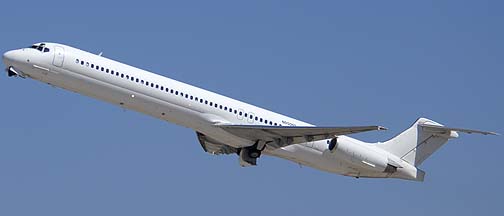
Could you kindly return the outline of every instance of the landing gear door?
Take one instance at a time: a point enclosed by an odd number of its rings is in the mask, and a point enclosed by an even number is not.
[[[63,66],[64,58],[64,48],[59,46],[55,46],[54,53],[53,65],[58,66],[56,67],[61,67]]]

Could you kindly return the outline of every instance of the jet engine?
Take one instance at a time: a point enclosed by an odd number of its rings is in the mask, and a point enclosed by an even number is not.
[[[370,171],[374,171],[390,173],[396,172],[398,167],[400,167],[398,164],[392,161],[386,156],[375,151],[371,148],[367,144],[351,138],[347,137],[335,137],[328,142],[328,149],[335,158],[341,159],[354,166],[357,168],[362,168]]]

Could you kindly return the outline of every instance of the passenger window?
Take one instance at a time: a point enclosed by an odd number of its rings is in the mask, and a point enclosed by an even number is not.
[[[80,62],[79,59],[76,59],[75,63],[76,62],[78,64]]]
[[[81,65],[84,65],[84,61],[81,61]]]
[[[124,78],[124,74],[121,73],[121,76],[119,77]]]
[[[258,121],[258,117],[256,115],[255,120],[256,121]]]
[[[164,89],[163,85],[162,87],[161,85],[160,90],[163,91]]]
[[[101,71],[103,72],[104,71],[104,67],[101,67]]]
[[[200,103],[203,103],[203,99],[200,99]]]
[[[172,93],[173,95],[174,91],[173,88],[172,90],[171,88],[170,93]]]
[[[260,120],[261,124],[263,121],[263,119],[261,117]]]
[[[141,80],[141,84],[144,84],[144,80]]]
[[[114,71],[112,69],[111,72],[112,76],[114,73]]]
[[[109,69],[106,69],[106,73],[109,73]]]
[[[131,77],[131,81],[134,81],[134,77]]]
[[[242,112],[240,110],[239,115],[242,116]]]
[[[224,110],[227,111],[227,107],[224,107]]]
[[[155,89],[159,88],[159,86],[157,83],[155,87],[157,88]]]
[[[94,64],[91,64],[91,68],[94,68]]]
[[[175,95],[178,95],[178,91],[175,91]]]
[[[208,102],[209,101],[205,100],[205,104],[208,104]]]
[[[223,109],[223,106],[221,105],[219,105],[219,109]]]
[[[246,113],[243,115],[246,117],[248,117],[248,114]]]
[[[86,67],[89,67],[89,62],[86,62]]]
[[[154,87],[154,85],[155,84],[151,83],[151,87]]]
[[[49,48],[44,48],[44,52],[49,52],[50,51]]]
[[[149,82],[147,81],[146,80],[146,85],[149,86]]]
[[[235,114],[237,114],[237,110],[235,108],[234,113]]]
[[[136,80],[137,84],[139,81],[139,79],[137,77]]]
[[[213,106],[213,102],[209,102],[211,103],[208,105]]]
[[[119,72],[116,72],[116,76],[119,76]]]
[[[190,96],[190,100],[193,100],[193,96]]]
[[[218,104],[216,102],[215,104],[215,108],[218,108]]]

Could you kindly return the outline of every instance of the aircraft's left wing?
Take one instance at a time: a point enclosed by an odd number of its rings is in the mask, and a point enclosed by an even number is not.
[[[236,136],[254,141],[260,140],[266,142],[269,147],[278,148],[294,144],[298,144],[308,142],[322,140],[334,137],[340,135],[344,135],[363,132],[377,130],[386,130],[386,128],[381,126],[367,126],[345,127],[327,127],[305,126],[273,126],[251,125],[217,125],[217,126],[230,133]]]

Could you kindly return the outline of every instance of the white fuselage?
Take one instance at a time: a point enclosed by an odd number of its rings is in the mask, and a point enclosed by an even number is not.
[[[22,75],[56,86],[105,101],[192,129],[212,138],[235,148],[240,148],[252,145],[253,141],[235,136],[213,125],[220,124],[290,126],[313,126],[307,123],[224,96],[162,76],[124,64],[113,60],[61,44],[45,43],[52,51],[43,53],[38,50],[29,48],[11,51],[7,59],[4,54],[4,61],[7,66],[11,66]],[[382,177],[393,177],[389,174],[375,171],[359,158],[359,151],[366,151],[378,155],[385,154],[390,157],[394,157],[384,151],[369,144],[344,136],[338,138],[356,146],[356,152],[350,152],[351,157],[330,153],[327,148],[327,140],[292,145],[274,150],[264,150],[265,154],[283,158],[318,169],[330,172],[353,176]]]

